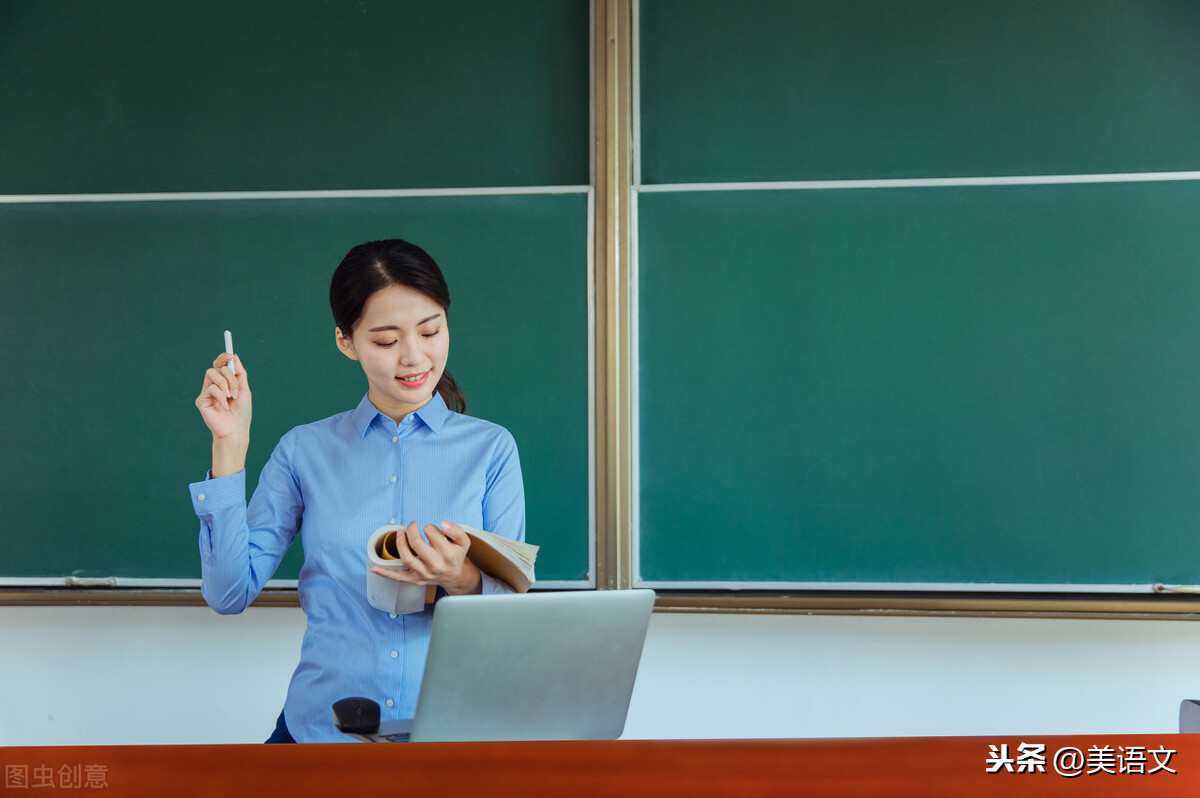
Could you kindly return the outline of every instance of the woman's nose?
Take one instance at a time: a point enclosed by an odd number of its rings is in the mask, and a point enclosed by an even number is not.
[[[404,338],[399,341],[398,346],[399,349],[398,354],[401,363],[409,364],[410,363],[415,364],[420,358],[419,349],[414,341],[408,338]]]

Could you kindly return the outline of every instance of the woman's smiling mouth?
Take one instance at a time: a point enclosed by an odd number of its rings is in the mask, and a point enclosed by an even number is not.
[[[396,380],[406,387],[421,387],[429,377],[430,371],[396,377]]]

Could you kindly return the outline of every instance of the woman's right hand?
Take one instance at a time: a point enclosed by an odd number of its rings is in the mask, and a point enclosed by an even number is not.
[[[206,371],[202,390],[196,400],[196,405],[213,436],[213,477],[224,476],[242,470],[249,441],[249,434],[252,412],[252,400],[245,369],[237,356],[222,353],[215,360],[212,367]],[[228,364],[232,360],[236,362],[237,374],[233,374]]]

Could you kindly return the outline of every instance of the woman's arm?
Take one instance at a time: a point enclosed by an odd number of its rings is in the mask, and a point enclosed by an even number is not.
[[[525,541],[525,500],[522,475],[516,442],[506,430],[498,441],[487,470],[487,482],[483,503],[483,530],[518,541]]]
[[[304,506],[289,460],[290,446],[281,441],[264,470],[248,511],[245,496],[245,463],[251,415],[251,397],[246,372],[239,359],[236,377],[227,366],[233,356],[221,354],[206,373],[204,384],[196,404],[213,436],[213,466],[209,479],[189,485],[194,508],[201,522],[199,541],[202,576],[202,596],[213,609],[224,614],[241,612],[255,598],[272,575],[297,532]]]
[[[525,500],[522,475],[516,442],[506,429],[494,450],[487,474],[487,484],[483,504],[483,529],[498,535],[523,542],[525,538]],[[503,581],[481,573],[481,592],[486,594],[515,592],[513,588]]]
[[[245,498],[245,471],[190,484],[194,508],[201,522],[199,539],[202,579],[201,593],[208,605],[221,614],[238,614],[251,603],[274,573],[298,531],[303,513],[303,499],[290,464],[292,444],[290,433],[280,441],[260,476],[257,487],[248,505]]]

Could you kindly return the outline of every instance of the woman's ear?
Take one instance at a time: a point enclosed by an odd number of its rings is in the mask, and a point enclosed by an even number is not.
[[[340,328],[335,328],[335,341],[338,348],[344,355],[353,360],[357,361],[358,359],[352,340],[343,334]]]

